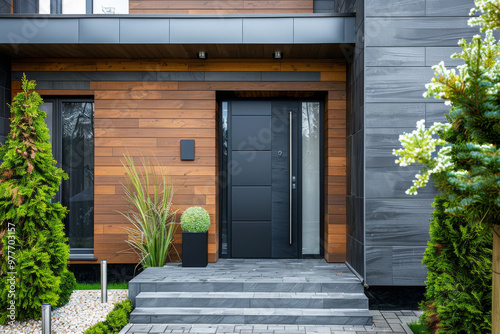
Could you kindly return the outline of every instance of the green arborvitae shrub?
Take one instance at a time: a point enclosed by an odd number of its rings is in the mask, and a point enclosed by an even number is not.
[[[182,215],[180,220],[181,228],[186,232],[207,232],[209,228],[210,222],[210,217],[207,211],[200,207],[191,207],[186,209]]]
[[[77,285],[76,279],[74,275],[71,271],[67,270],[68,271],[64,271],[62,276],[61,277],[59,301],[58,306],[63,306],[67,303],[69,302],[71,294],[76,287]]]
[[[488,225],[480,224],[472,224],[461,217],[452,216],[444,213],[449,204],[449,199],[444,196],[437,196],[435,200],[430,229],[431,238],[426,249],[423,262],[427,265],[428,271],[425,301],[421,303],[421,308],[425,311],[421,318],[422,324],[437,331],[435,333],[486,333],[491,331],[491,302],[492,266],[491,258],[492,254],[492,237],[491,230]]]
[[[103,322],[100,322],[95,325],[91,327],[85,331],[85,334],[105,334],[110,333],[110,331],[107,325]]]
[[[492,256],[497,256],[499,251],[492,250],[493,239],[498,237],[492,227],[500,224],[500,67],[500,46],[490,29],[500,29],[500,8],[497,0],[475,0],[476,7],[472,12],[482,11],[483,15],[470,19],[474,24],[481,25],[484,36],[476,35],[469,41],[463,39],[458,42],[463,51],[451,57],[463,60],[464,64],[454,69],[447,69],[443,62],[433,67],[435,74],[424,95],[445,100],[451,111],[446,115],[449,125],[439,125],[440,131],[436,133],[422,131],[403,135],[400,140],[405,148],[394,153],[404,155],[398,162],[403,165],[419,162],[424,164],[424,172],[432,171],[435,183],[441,192],[435,199],[435,209],[431,225],[431,239],[423,259],[428,269],[426,299],[421,305],[424,312],[420,320],[433,334],[452,333],[491,333],[492,327],[499,328],[499,324],[492,323],[492,294],[499,292],[492,291]],[[414,188],[422,186],[421,175],[417,175]],[[430,140],[435,134],[445,143],[437,143]],[[434,152],[437,146],[441,146],[436,159]]]
[[[61,280],[68,282],[67,263],[69,256],[69,248],[62,221],[68,211],[59,203],[51,202],[59,188],[62,178],[68,176],[55,165],[49,140],[49,133],[44,120],[46,114],[38,108],[43,102],[40,96],[34,91],[35,85],[34,81],[29,81],[23,75],[22,84],[23,92],[16,95],[11,106],[10,132],[4,145],[0,147],[0,159],[2,163],[0,167],[0,236],[3,232],[0,267],[0,323],[4,324],[13,320],[36,319],[41,317],[41,303],[50,303],[54,308],[60,304]],[[3,311],[13,304],[14,308],[9,314]],[[68,289],[63,294],[67,300]],[[71,287],[65,283],[65,289]]]
[[[121,330],[121,329],[127,325],[130,319],[130,314],[133,308],[131,300],[128,299],[116,304],[111,312],[107,316],[105,321],[100,322],[86,330],[84,334],[103,334],[114,333],[118,334]]]

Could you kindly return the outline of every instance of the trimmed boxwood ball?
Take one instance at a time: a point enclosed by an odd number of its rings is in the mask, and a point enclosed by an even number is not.
[[[210,217],[207,211],[201,207],[191,207],[186,209],[182,215],[180,221],[181,226],[184,232],[207,232],[209,228],[210,222]]]

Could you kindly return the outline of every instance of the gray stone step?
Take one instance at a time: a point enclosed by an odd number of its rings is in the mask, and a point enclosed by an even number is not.
[[[130,322],[134,324],[183,324],[187,323],[208,324],[278,324],[317,325],[371,325],[372,321],[370,312],[366,309],[312,309],[290,308],[196,308],[168,307],[146,308],[137,307],[131,314],[130,318]]]
[[[155,292],[141,292],[136,298],[136,304],[138,308],[153,307],[195,307],[242,308],[309,308],[320,309],[329,308],[368,309],[368,298],[362,293],[347,293],[315,292],[311,293],[297,292]]]
[[[129,295],[135,306],[135,297],[141,292],[274,292],[309,292],[352,293],[364,293],[363,285],[357,280],[345,280],[337,282],[320,283],[322,282],[300,283],[270,282],[256,279],[253,281],[221,280],[183,282],[160,281],[158,282],[139,282],[129,281]]]
[[[184,268],[179,264],[169,264],[161,268],[148,268],[129,282],[129,296],[136,308],[131,315],[131,323],[136,324],[252,324],[325,325],[369,325],[372,321],[362,283],[348,268],[345,264],[328,264],[323,260],[259,260],[221,259],[216,263],[210,264],[205,268]]]

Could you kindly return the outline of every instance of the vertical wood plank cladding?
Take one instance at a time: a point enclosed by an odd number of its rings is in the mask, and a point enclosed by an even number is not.
[[[129,10],[130,14],[269,14],[292,13],[313,13],[313,0],[277,0],[273,1],[257,0],[252,1],[238,0],[210,0],[206,1],[192,0],[133,0],[129,2]]]
[[[347,249],[346,229],[347,215],[346,201],[347,191],[346,150],[346,100],[345,91],[328,91],[325,114],[325,183],[326,192],[325,197],[326,222],[325,223],[325,257],[328,262],[345,262]],[[336,80],[340,78],[334,73],[339,73],[345,76],[345,72],[322,72],[321,81]]]
[[[120,182],[124,182],[124,172],[121,163],[124,153],[136,157],[154,157],[168,171],[176,191],[174,198],[174,209],[181,213],[190,206],[201,205],[209,212],[213,224],[209,231],[209,260],[214,263],[218,258],[219,239],[217,174],[218,170],[218,145],[216,91],[261,92],[261,97],[270,92],[283,92],[318,91],[325,92],[325,193],[325,245],[325,258],[330,262],[344,262],[346,257],[346,108],[345,62],[336,60],[292,60],[274,62],[246,60],[210,61],[204,63],[169,60],[163,63],[173,69],[186,65],[188,71],[236,70],[249,71],[321,71],[321,82],[239,82],[171,81],[167,82],[113,81],[93,81],[89,90],[79,92],[86,95],[93,95],[95,100],[95,228],[95,255],[99,260],[107,258],[110,263],[132,263],[138,261],[134,254],[121,251],[127,249],[123,228],[128,226],[123,218],[117,211],[127,210],[127,204],[123,198],[123,190]],[[96,67],[98,71],[123,70],[144,70],[153,60],[113,60],[91,59],[85,61],[57,60],[52,59],[32,60],[24,59],[13,63],[17,71],[41,70],[76,71]],[[196,156],[194,161],[180,161],[179,148],[181,139],[194,139],[196,143]],[[43,90],[44,95],[78,95],[74,91],[58,90]],[[180,229],[174,241],[178,251],[182,253]],[[12,82],[12,88],[20,87],[19,82]]]

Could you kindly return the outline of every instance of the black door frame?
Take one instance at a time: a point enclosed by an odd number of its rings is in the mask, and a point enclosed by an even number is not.
[[[324,129],[325,111],[325,104],[323,100],[319,99],[297,98],[239,98],[229,97],[229,98],[218,98],[218,131],[219,169],[218,173],[219,193],[219,256],[222,258],[232,258],[231,249],[231,225],[228,218],[231,217],[230,200],[231,178],[228,172],[230,168],[228,159],[231,146],[228,134],[231,124],[230,110],[226,109],[230,101],[297,101],[299,104],[299,109],[294,119],[300,120],[297,126],[296,141],[298,144],[298,155],[295,160],[297,167],[296,173],[297,181],[294,203],[296,207],[297,247],[298,258],[324,258],[325,251],[324,247],[325,243],[324,239],[325,235],[324,217],[325,213],[325,154],[324,150],[325,133]],[[319,140],[320,144],[320,219],[319,223],[320,227],[320,254],[302,254],[302,145],[302,122],[300,102],[316,102],[320,104],[320,116],[319,120],[320,136]]]

